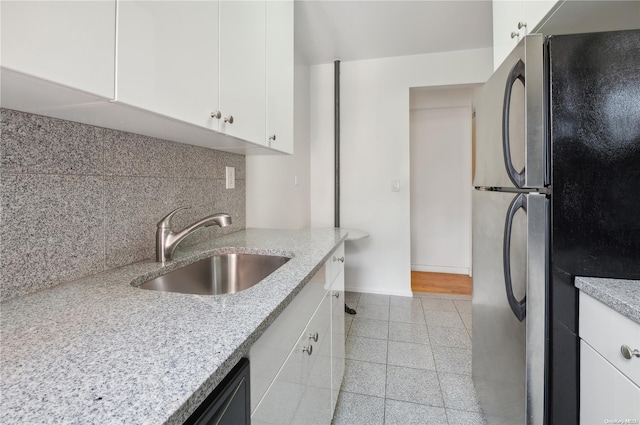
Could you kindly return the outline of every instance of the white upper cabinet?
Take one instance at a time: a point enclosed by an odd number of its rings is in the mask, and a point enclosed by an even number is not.
[[[294,42],[293,36],[294,30],[294,6],[292,0],[284,1],[268,1],[266,11],[267,15],[266,26],[266,58],[267,62],[266,73],[266,142],[268,147],[286,153],[293,153],[294,137],[294,126],[293,122],[294,110]]]
[[[183,1],[113,0],[69,1],[4,1],[0,2],[1,36],[1,103],[3,107],[247,155],[293,151],[293,0],[220,1],[216,0]]]
[[[531,33],[539,33],[550,35],[625,30],[637,29],[640,15],[640,1],[614,1],[602,0],[580,1],[554,0],[493,0],[493,25],[494,69],[499,66],[517,43],[524,36]]]
[[[266,49],[265,42],[266,20],[266,1],[220,1],[220,73],[219,109],[221,113],[220,124],[220,132],[265,146],[266,121],[265,107],[266,103]]]
[[[543,20],[552,9],[557,5],[559,6],[564,0],[560,1],[556,0],[524,0],[522,3],[522,18],[527,25],[528,33],[538,33],[538,30],[543,23]]]
[[[518,31],[518,23],[520,22],[522,6],[520,1],[507,1],[493,0],[493,48],[494,70],[497,69],[502,62],[516,45],[520,39],[520,34],[524,35],[524,30]]]
[[[536,32],[537,27],[541,24],[546,15],[559,3],[557,0],[542,0],[538,1],[532,0],[493,0],[493,46],[494,70],[498,68],[503,61],[517,44],[525,35]]]
[[[114,99],[114,71],[116,16],[116,1],[4,1],[0,2],[1,28],[1,68],[46,81],[77,89],[104,99]]]
[[[218,110],[218,1],[120,1],[118,9],[118,48],[116,101],[197,125],[217,130],[219,121],[211,117],[211,113]]]

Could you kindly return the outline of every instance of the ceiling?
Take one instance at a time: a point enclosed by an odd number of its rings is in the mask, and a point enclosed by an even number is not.
[[[332,62],[337,59],[347,61],[489,47],[492,45],[492,8],[490,0],[309,0],[295,0],[295,29],[296,49],[304,60],[311,65]]]

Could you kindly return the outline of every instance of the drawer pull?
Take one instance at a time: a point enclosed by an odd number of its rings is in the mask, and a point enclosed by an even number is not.
[[[302,351],[307,353],[308,355],[312,355],[313,347],[314,346],[310,345],[308,346],[304,346],[302,349]]]
[[[331,295],[333,295],[333,297],[338,298],[340,297],[340,292],[335,292]]]
[[[625,345],[621,345],[621,352],[622,356],[626,359],[631,359],[635,356],[640,358],[640,350],[636,349],[632,350],[629,346]]]
[[[340,257],[338,257],[334,256],[333,259],[334,262],[340,261],[340,262],[344,263],[345,259],[344,256]]]
[[[315,342],[319,341],[318,340],[318,332],[314,332],[316,333],[310,333],[309,335],[309,339],[314,341]],[[311,354],[310,352],[309,354]]]

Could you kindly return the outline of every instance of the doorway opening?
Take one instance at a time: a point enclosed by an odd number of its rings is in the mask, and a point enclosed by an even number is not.
[[[458,86],[412,88],[410,92],[410,182],[411,249],[412,292],[433,292],[470,295],[472,282],[471,245],[471,202],[473,166],[473,98],[475,86]]]

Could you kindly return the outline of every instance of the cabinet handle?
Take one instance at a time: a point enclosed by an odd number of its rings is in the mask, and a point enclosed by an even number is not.
[[[519,37],[519,32],[514,32],[516,31],[512,32],[511,33],[511,39],[518,37]]]
[[[211,115],[212,118],[220,119],[221,117],[222,116],[220,111],[214,111],[216,112],[212,112]]]
[[[269,136],[269,140],[272,141],[276,141],[276,134],[272,134],[274,135]]]
[[[636,349],[632,349],[628,346],[626,345],[622,345],[621,348],[621,353],[624,358],[629,360],[630,359],[635,356],[640,358],[640,350]]]
[[[526,28],[527,27],[527,23],[525,22],[519,22],[517,28],[518,26],[518,29]]]
[[[226,123],[233,124],[234,120],[234,119],[232,115],[229,116],[224,118],[224,122]]]
[[[334,256],[333,259],[334,262],[340,261],[340,262],[344,263],[345,259],[344,256],[340,257],[338,257]]]
[[[310,333],[309,335],[309,339],[314,341],[315,342],[319,341],[318,340],[318,332],[314,332],[316,333]]]
[[[308,355],[312,355],[313,347],[314,346],[310,345],[308,346],[304,346],[302,349],[302,351],[307,353]]]
[[[331,295],[333,295],[333,297],[338,298],[340,297],[340,292],[335,292]]]

